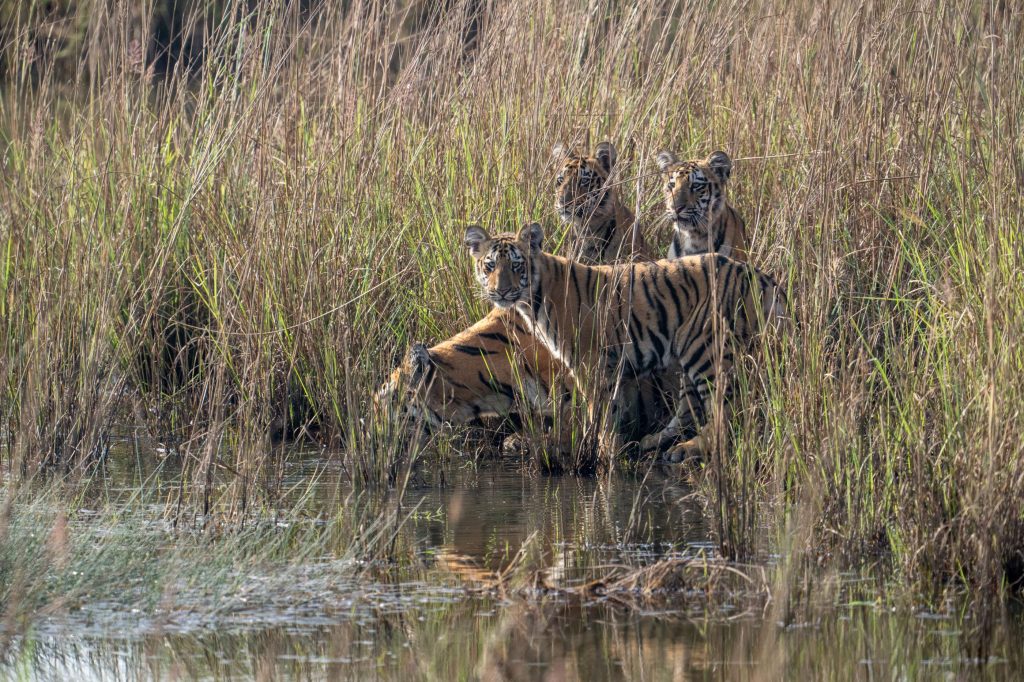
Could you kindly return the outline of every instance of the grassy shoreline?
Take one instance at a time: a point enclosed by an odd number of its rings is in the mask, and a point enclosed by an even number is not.
[[[1006,5],[875,1],[826,11],[814,3],[658,2],[640,8],[559,0],[491,7],[466,0],[437,13],[418,5],[357,5],[349,10],[230,6],[208,26],[202,62],[154,77],[147,25],[112,7],[79,10],[88,28],[73,82],[54,67],[61,46],[42,37],[42,15],[23,16],[4,37],[5,68],[0,113],[0,429],[8,446],[3,464],[12,481],[45,470],[85,471],[120,423],[145,424],[149,440],[181,457],[187,483],[175,504],[203,514],[225,505],[244,519],[285,456],[273,438],[315,419],[325,440],[339,445],[351,481],[373,488],[402,480],[413,464],[398,434],[372,424],[369,397],[412,340],[443,340],[483,315],[460,244],[461,226],[472,220],[496,227],[538,218],[553,228],[547,156],[553,142],[615,141],[627,199],[645,223],[648,242],[666,245],[652,157],[663,146],[692,157],[723,147],[737,159],[730,195],[751,231],[753,262],[786,281],[802,322],[799,332],[761,349],[742,393],[731,450],[714,457],[698,479],[722,552],[742,560],[765,520],[801,539],[793,550],[839,566],[885,556],[906,588],[933,604],[948,590],[965,591],[985,613],[994,613],[1024,572],[1024,436],[1018,415],[1024,400],[1024,308],[1020,185],[1024,175],[1022,14]]]

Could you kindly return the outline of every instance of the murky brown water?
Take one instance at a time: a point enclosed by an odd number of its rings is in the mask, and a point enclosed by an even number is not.
[[[27,638],[14,642],[9,659],[0,665],[0,677],[20,679],[473,679],[496,680],[861,679],[1015,679],[1024,669],[1024,633],[1019,615],[1006,616],[980,660],[963,632],[971,621],[889,610],[870,603],[871,582],[857,576],[832,577],[842,585],[782,626],[773,603],[761,594],[709,601],[696,592],[633,609],[559,593],[539,597],[477,589],[511,566],[542,571],[547,582],[570,587],[615,568],[641,566],[664,557],[714,557],[703,510],[688,488],[666,477],[590,479],[536,476],[510,464],[463,465],[412,484],[405,501],[413,513],[406,530],[424,569],[402,584],[353,581],[329,555],[279,574],[247,565],[243,595],[207,610],[184,594],[171,610],[156,615],[105,602],[87,603],[75,611],[43,619]],[[312,494],[320,508],[330,509],[346,497],[332,461],[316,456],[299,459],[287,469],[283,484],[295,495]],[[131,463],[113,462],[108,490],[132,489],[138,469]],[[763,562],[771,570],[772,560],[766,534]]]

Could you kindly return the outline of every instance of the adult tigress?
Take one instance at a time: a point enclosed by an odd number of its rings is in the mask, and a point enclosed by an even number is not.
[[[610,266],[589,266],[542,251],[543,230],[534,222],[517,234],[507,233],[491,237],[479,225],[466,228],[465,243],[474,259],[476,277],[489,301],[499,310],[514,311],[533,335],[571,372],[579,390],[583,391],[592,414],[606,407],[613,418],[627,408],[615,389],[635,378],[643,378],[678,367],[691,381],[706,404],[718,376],[731,370],[735,343],[746,345],[766,321],[785,317],[783,294],[772,278],[748,265],[714,253],[671,260]],[[695,437],[671,446],[665,456],[673,462],[706,453],[709,443],[707,425]],[[606,451],[615,455],[623,441],[613,426],[605,426],[601,434]]]

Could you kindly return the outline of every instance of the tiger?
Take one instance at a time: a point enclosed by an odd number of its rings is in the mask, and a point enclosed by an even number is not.
[[[560,143],[552,147],[552,159],[559,168],[555,181],[555,210],[564,224],[569,226],[573,244],[569,255],[586,264],[599,264],[621,259],[637,258],[643,260],[651,259],[640,229],[634,229],[636,222],[635,216],[621,199],[612,178],[618,154],[611,142],[605,141],[597,145],[591,156],[585,156]]]
[[[714,151],[707,158],[682,161],[670,150],[662,150],[654,157],[662,175],[665,206],[674,230],[667,258],[672,259],[708,253],[719,253],[740,261],[747,260],[744,221],[724,197],[724,186],[731,176],[732,161],[724,151]],[[682,389],[680,404],[687,407],[685,413],[690,419],[682,420],[683,411],[678,411],[672,423],[680,434],[691,433],[704,417],[703,408],[695,387],[684,377],[679,377]],[[641,441],[640,448],[642,455],[661,449],[672,443],[651,435]]]
[[[747,244],[744,221],[727,201],[724,194],[725,186],[731,175],[732,161],[724,151],[715,151],[703,160],[680,161],[672,151],[662,150],[656,156],[656,163],[660,170],[666,209],[675,230],[667,258],[673,259],[706,253],[717,253],[741,261],[747,260]]]
[[[540,417],[555,417],[561,404],[572,401],[573,385],[565,370],[511,311],[492,309],[484,318],[458,334],[429,348],[415,343],[374,396],[375,406],[399,408],[404,417],[423,424],[429,432],[444,423],[468,424],[492,417],[509,417],[525,407]],[[638,234],[638,249],[632,250],[635,218],[620,199],[616,186],[607,180],[614,172],[617,156],[614,146],[608,141],[598,144],[589,157],[556,144],[551,157],[558,163],[554,187],[556,213],[569,224],[577,256],[592,263],[631,253],[646,258],[646,246]],[[636,439],[668,421],[665,391],[652,379],[619,387],[630,407],[618,417],[617,427],[625,437]]]
[[[734,339],[742,348],[765,323],[785,319],[785,295],[773,279],[752,266],[715,253],[654,262],[590,266],[542,251],[544,229],[535,222],[516,233],[503,233],[492,238],[480,225],[468,226],[463,242],[474,261],[474,273],[486,299],[498,310],[514,311],[530,332],[567,368],[593,414],[606,406],[612,418],[623,407],[616,389],[625,377],[644,378],[676,367],[691,380],[706,405],[720,376],[726,377],[734,362]],[[692,437],[669,446],[664,457],[672,462],[704,457],[712,442],[709,421]],[[607,454],[616,455],[623,444],[618,434],[609,428],[606,415],[599,445]],[[677,426],[671,423],[655,436],[666,439],[674,437]],[[728,380],[722,386],[728,398]]]
[[[533,337],[516,317],[504,311],[493,309],[484,318],[458,334],[431,347],[418,342],[411,346],[404,360],[392,373],[378,394],[379,402],[390,400],[403,408],[403,414],[425,426],[429,431],[445,423],[464,424],[474,423],[484,418],[506,416],[516,411],[517,405],[524,405],[546,413],[551,395],[566,396],[572,391],[560,367],[544,346]]]
[[[520,410],[529,409],[532,415],[557,422],[551,446],[562,452],[570,448],[572,419],[566,414],[577,395],[571,376],[511,310],[492,309],[484,318],[465,330],[429,348],[423,343],[413,343],[402,361],[380,388],[374,398],[375,408],[394,410],[401,419],[423,426],[424,434],[434,432],[444,424],[481,424],[486,418],[506,418],[522,414]],[[671,418],[663,389],[658,381],[646,378],[619,386],[623,408],[617,415],[614,428],[627,441],[636,442]]]

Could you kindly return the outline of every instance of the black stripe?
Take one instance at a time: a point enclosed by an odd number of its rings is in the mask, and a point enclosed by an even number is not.
[[[570,263],[570,275],[575,292],[577,302],[581,300],[581,293],[580,289],[577,275],[575,266],[574,268]]]
[[[654,297],[652,297],[647,279],[642,277],[640,282],[648,305],[650,308],[654,308],[656,304]]]
[[[454,365],[447,361],[439,357],[433,356],[435,355],[430,355],[432,365],[437,365],[449,369],[454,369]]]
[[[615,218],[612,218],[607,224],[602,238],[603,244],[601,248],[601,254],[603,259],[607,259],[608,256],[607,251],[609,248],[617,226],[617,222]]]
[[[536,276],[536,267],[531,263],[531,276],[531,283],[533,290],[533,298],[531,302],[531,307],[535,322],[538,321],[538,317],[543,299],[543,285],[541,279]]]
[[[675,290],[677,286],[670,279],[668,271],[663,270],[662,275],[664,282],[664,286],[673,302],[676,310],[676,321],[681,320],[683,314],[679,298]]]
[[[720,225],[719,229],[714,230],[715,234],[714,243],[714,251],[719,252],[725,241],[726,233],[726,229]]]
[[[510,399],[515,400],[516,393],[513,387],[498,380],[493,377],[486,376],[483,372],[479,372],[478,376],[481,382],[496,392],[501,394]]]
[[[457,351],[464,354],[474,356],[487,356],[496,354],[498,351],[491,351],[486,349],[464,344],[453,344],[453,348]]]
[[[658,325],[658,330],[662,337],[669,341],[669,334],[668,313],[661,299],[657,298],[655,301],[655,306],[657,311]]]
[[[650,342],[654,347],[654,351],[656,354],[656,361],[660,362],[660,361],[664,356],[665,345],[656,333],[655,334],[650,334]]]
[[[686,307],[688,311],[696,307],[699,299],[699,291],[700,287],[696,279],[692,275],[688,268],[683,267],[679,269],[680,276],[683,281],[682,286],[679,288],[685,296],[686,302]]]
[[[643,341],[645,334],[645,330],[636,315],[630,312],[630,321],[629,325],[634,357],[634,364],[636,369],[640,370],[647,367],[646,357],[644,353],[645,349]]]
[[[510,341],[507,336],[499,332],[489,332],[485,333],[480,333],[478,337],[496,341],[505,345],[509,345]]]
[[[700,364],[697,368],[687,372],[692,377],[696,375],[705,379],[706,374],[713,364],[713,360],[710,356],[710,354],[704,354],[704,362]]]
[[[644,328],[637,316],[631,310],[629,316],[630,319],[629,324],[631,332],[635,328],[637,332],[633,332],[632,338],[635,343],[638,340],[643,340],[644,336]]]

